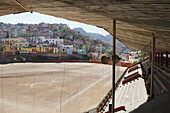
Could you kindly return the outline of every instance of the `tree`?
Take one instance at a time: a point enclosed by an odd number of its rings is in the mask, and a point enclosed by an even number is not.
[[[9,33],[7,31],[6,38],[9,38]]]
[[[113,55],[113,50],[109,50],[105,52],[108,53],[106,54]]]
[[[70,38],[66,36],[65,35],[65,39],[69,40],[68,39]]]
[[[149,55],[148,52],[141,51],[140,55],[141,55],[142,58],[144,58]]]
[[[64,27],[63,32],[65,32],[66,34],[67,31]]]

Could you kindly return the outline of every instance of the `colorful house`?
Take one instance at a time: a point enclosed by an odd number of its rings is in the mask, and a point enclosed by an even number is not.
[[[18,47],[17,50],[17,51],[22,52],[23,52],[27,53],[32,52],[33,48],[28,48],[20,47],[22,48]]]
[[[10,44],[15,42],[19,42],[20,41],[19,38],[10,38],[6,39],[3,39],[3,44]]]
[[[31,48],[25,47],[19,47],[16,49],[20,52],[28,52],[26,53],[35,52],[39,52],[48,53],[52,52],[53,48],[52,47],[48,47],[39,46],[35,47],[29,47]]]
[[[15,47],[11,46],[10,44],[6,44],[5,46],[4,44],[3,50],[3,54],[6,55],[15,55]]]
[[[29,47],[29,43],[25,41],[20,41],[22,42],[16,42],[14,43],[15,47],[18,47],[16,48],[21,47],[28,48]]]

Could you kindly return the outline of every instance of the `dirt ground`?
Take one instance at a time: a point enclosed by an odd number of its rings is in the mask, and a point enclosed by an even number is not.
[[[0,65],[0,113],[81,113],[89,109],[96,107],[110,89],[111,88],[112,72],[112,66],[110,65],[86,63],[17,63],[11,64]],[[116,67],[116,81],[126,68],[123,67]]]

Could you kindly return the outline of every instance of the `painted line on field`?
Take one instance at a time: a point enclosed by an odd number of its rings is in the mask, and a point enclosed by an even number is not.
[[[95,85],[101,81],[105,78],[109,76],[109,75],[113,73],[111,72],[110,72],[103,77],[89,86],[79,92],[67,100],[63,103],[61,104],[63,105],[67,103],[73,99],[87,90]]]

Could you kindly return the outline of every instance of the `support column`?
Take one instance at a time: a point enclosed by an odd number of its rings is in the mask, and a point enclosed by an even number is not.
[[[153,33],[152,42],[152,56],[151,69],[151,82],[150,85],[151,85],[150,89],[151,87],[150,92],[150,97],[153,97],[153,86],[154,72],[154,66],[155,64],[154,63],[155,59],[154,61],[155,56],[154,58],[155,48],[155,37]]]
[[[168,51],[166,51],[166,62],[165,60],[166,64],[165,62],[167,69],[168,67]]]
[[[161,56],[160,60],[161,60],[160,64],[163,65],[163,52],[161,52]]]
[[[114,113],[115,97],[115,62],[114,58],[116,49],[116,20],[113,20],[113,56],[112,61],[113,59],[112,68],[112,73],[113,71],[112,76],[112,113]]]
[[[149,46],[150,44],[149,51],[149,64],[151,64],[151,41],[150,43]]]

